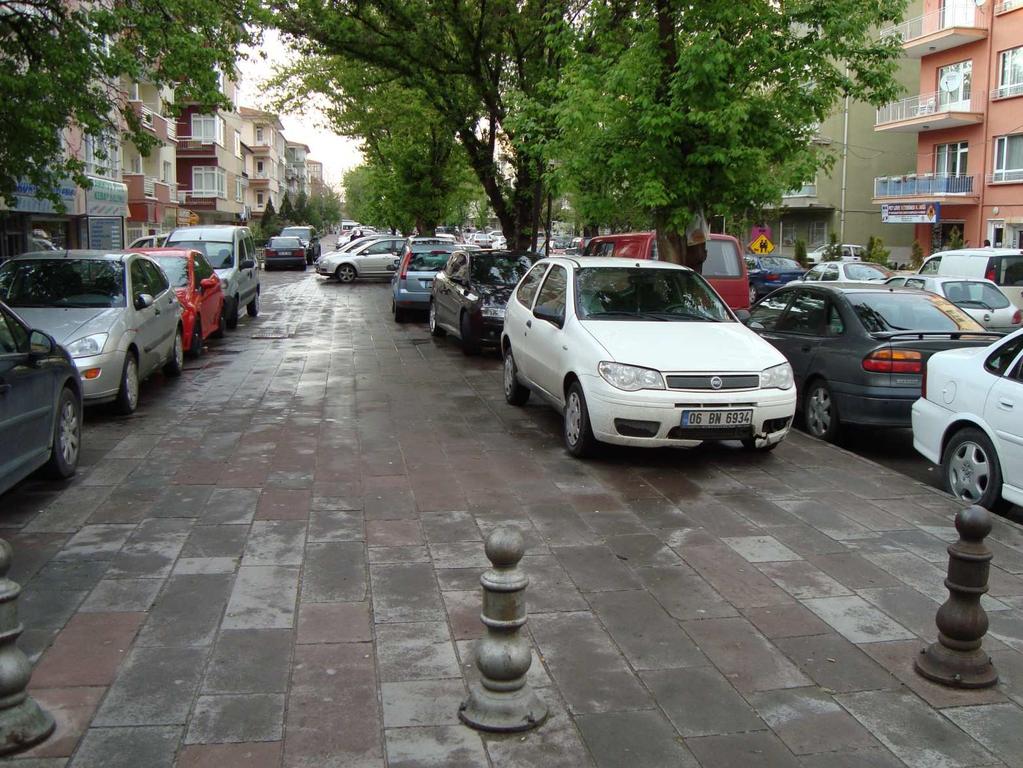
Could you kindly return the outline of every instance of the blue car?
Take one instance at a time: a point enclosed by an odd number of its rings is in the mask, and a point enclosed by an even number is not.
[[[750,299],[751,303],[794,280],[798,279],[807,271],[796,260],[779,256],[759,256],[747,253],[745,257],[748,272],[750,289]]]
[[[433,281],[438,272],[444,268],[451,253],[462,248],[453,242],[438,239],[424,238],[410,238],[399,257],[398,268],[392,279],[392,311],[395,322],[402,323],[408,319],[411,312],[419,311],[424,312],[429,308]]]

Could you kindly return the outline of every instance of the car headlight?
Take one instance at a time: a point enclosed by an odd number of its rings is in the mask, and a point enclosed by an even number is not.
[[[66,345],[67,350],[74,358],[94,356],[101,352],[108,337],[108,333],[98,333],[80,338]]]
[[[664,381],[660,372],[652,369],[604,361],[599,363],[598,370],[602,378],[616,388],[627,391],[636,391],[644,389],[665,389]]]
[[[505,307],[499,306],[492,306],[484,305],[481,310],[482,316],[492,318],[504,318],[506,311]]]
[[[792,367],[789,363],[784,363],[779,365],[763,370],[760,377],[761,384],[761,388],[775,388],[784,390],[792,387],[794,383]]]

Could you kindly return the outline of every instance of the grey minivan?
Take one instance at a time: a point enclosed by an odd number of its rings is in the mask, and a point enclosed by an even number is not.
[[[406,244],[400,257],[398,270],[392,279],[392,312],[396,322],[405,322],[410,311],[425,311],[429,309],[433,281],[438,272],[444,268],[451,253],[465,248],[447,240],[411,238]]]

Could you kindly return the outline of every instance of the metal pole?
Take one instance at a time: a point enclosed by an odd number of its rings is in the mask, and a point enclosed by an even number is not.
[[[847,180],[847,172],[849,148],[849,115],[850,99],[848,95],[844,99],[843,121],[842,177],[841,196],[840,204],[841,208],[840,213],[840,234],[839,241],[843,245],[846,241],[845,233],[846,215]],[[848,74],[848,67],[846,67],[846,74]]]

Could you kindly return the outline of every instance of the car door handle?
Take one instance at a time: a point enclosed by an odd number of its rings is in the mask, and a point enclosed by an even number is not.
[[[3,383],[0,383],[0,396],[4,396],[11,389],[11,385]]]
[[[1012,410],[1014,407],[1014,401],[1009,400],[1004,398],[999,398],[999,406],[1005,409]]]
[[[812,347],[809,345],[805,345],[801,347],[801,351],[805,353],[808,353],[812,351]]]
[[[531,320],[527,320],[526,322],[526,326],[527,328],[531,328],[532,322],[531,324]]]
[[[161,311],[159,307],[155,305],[154,306],[155,315],[160,315],[161,313]]]

